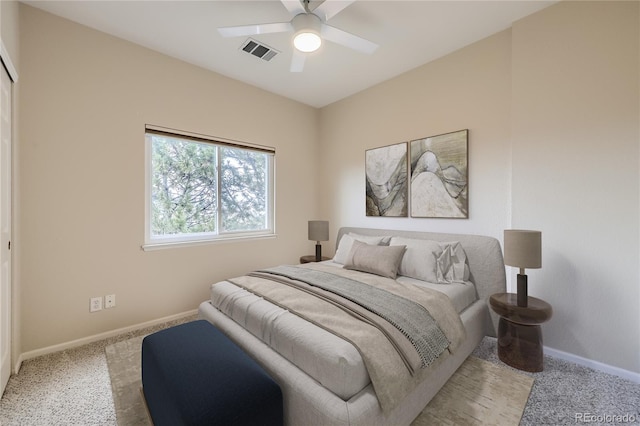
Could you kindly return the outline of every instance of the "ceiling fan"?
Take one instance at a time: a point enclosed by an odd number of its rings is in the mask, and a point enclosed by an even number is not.
[[[270,23],[225,27],[218,28],[219,33],[224,37],[235,37],[257,35],[271,33],[294,32],[293,41],[294,47],[290,71],[299,72],[303,71],[306,54],[314,51],[319,48],[323,40],[327,40],[366,54],[371,54],[377,49],[378,45],[370,41],[327,24],[325,23],[356,0],[326,0],[314,9],[310,10],[310,0],[280,0],[294,18],[289,22]]]

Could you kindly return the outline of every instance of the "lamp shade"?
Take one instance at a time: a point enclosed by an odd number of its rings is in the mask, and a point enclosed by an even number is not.
[[[308,221],[308,239],[314,241],[329,241],[329,221]]]
[[[526,268],[533,269],[541,268],[541,232],[530,230],[504,230],[504,261],[506,265],[517,267],[522,269]]]

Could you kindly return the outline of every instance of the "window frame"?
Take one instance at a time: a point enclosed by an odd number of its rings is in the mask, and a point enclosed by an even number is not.
[[[233,241],[271,238],[275,238],[275,148],[209,136],[151,125],[146,125],[144,134],[145,154],[145,228],[144,244],[140,247],[145,251],[178,247],[199,245]],[[152,155],[152,138],[153,134],[200,143],[204,143],[220,147],[236,148],[260,152],[267,154],[266,177],[267,203],[266,210],[266,228],[261,230],[239,231],[221,231],[222,217],[221,201],[219,196],[220,192],[221,179],[216,179],[217,185],[217,231],[213,232],[167,235],[159,237],[152,234],[152,186],[153,178]],[[218,178],[220,173],[220,149],[217,153],[218,171]]]

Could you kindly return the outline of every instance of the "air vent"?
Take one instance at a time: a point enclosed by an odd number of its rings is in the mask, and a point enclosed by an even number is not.
[[[268,46],[253,39],[250,38],[245,41],[241,47],[241,50],[250,54],[266,61],[269,61],[275,57],[280,52]]]

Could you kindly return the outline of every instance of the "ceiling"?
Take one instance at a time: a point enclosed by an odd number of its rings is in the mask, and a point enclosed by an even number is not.
[[[513,22],[550,5],[556,1],[418,1],[382,1],[360,0],[350,5],[327,22],[333,26],[377,43],[380,47],[370,56],[327,41],[306,59],[303,72],[293,74],[289,70],[292,54],[291,33],[263,34],[252,38],[280,52],[268,62],[242,51],[241,47],[248,37],[224,38],[217,32],[217,27],[289,21],[293,18],[279,0],[244,1],[148,1],[25,1],[27,4],[123,39],[280,95],[316,107],[322,107],[370,87],[510,27]]]

